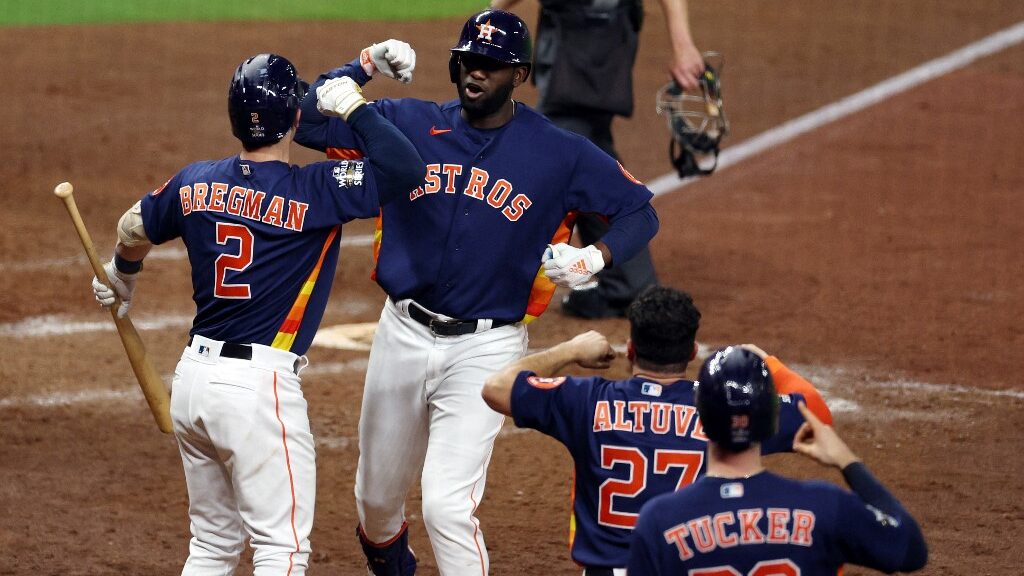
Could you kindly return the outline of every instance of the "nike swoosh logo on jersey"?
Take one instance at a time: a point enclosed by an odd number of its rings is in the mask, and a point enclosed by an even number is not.
[[[452,131],[452,129],[437,129],[436,126],[432,126],[429,132],[430,136],[434,136]]]

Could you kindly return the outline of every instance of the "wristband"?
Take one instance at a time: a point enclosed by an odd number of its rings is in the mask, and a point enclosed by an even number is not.
[[[139,273],[143,267],[143,260],[136,261],[132,261],[122,258],[119,254],[115,252],[113,260],[115,270],[123,274],[129,275]]]

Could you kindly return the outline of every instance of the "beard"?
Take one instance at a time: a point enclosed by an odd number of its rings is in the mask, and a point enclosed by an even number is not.
[[[465,81],[464,79],[458,84],[460,102],[463,109],[469,118],[477,118],[489,116],[497,112],[505,103],[509,101],[513,90],[513,84],[510,82],[504,85],[496,86],[490,94],[475,101],[468,100],[465,93]]]

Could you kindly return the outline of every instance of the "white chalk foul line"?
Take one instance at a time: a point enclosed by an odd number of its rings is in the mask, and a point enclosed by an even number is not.
[[[946,55],[929,61],[896,76],[761,133],[736,145],[723,149],[719,157],[717,170],[722,170],[791,140],[801,135],[841,119],[931,80],[964,67],[981,58],[992,55],[1024,41],[1024,21],[986,37]],[[657,196],[675,191],[699,179],[695,177],[680,179],[676,173],[669,173],[651,180],[647,187]]]

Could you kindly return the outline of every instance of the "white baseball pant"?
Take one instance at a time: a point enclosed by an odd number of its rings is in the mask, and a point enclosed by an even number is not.
[[[254,550],[253,562],[255,576],[304,575],[310,551],[309,534],[312,526],[315,498],[315,450],[298,372],[307,365],[306,359],[285,351],[259,345],[251,345],[251,360],[221,357],[221,342],[196,335],[178,363],[172,385],[171,414],[182,460],[189,497],[189,513],[192,537],[182,576],[226,576],[234,573],[247,532]]]
[[[475,511],[483,496],[487,469],[495,439],[505,418],[488,407],[480,396],[484,381],[490,374],[524,355],[529,344],[526,327],[518,323],[460,336],[435,336],[431,330],[408,316],[409,300],[394,302],[387,300],[371,348],[359,426],[359,457],[355,489],[359,520],[368,539],[375,542],[387,542],[399,532],[405,520],[405,498],[421,468],[423,518],[440,572],[444,576],[487,575],[489,564],[484,540]]]

